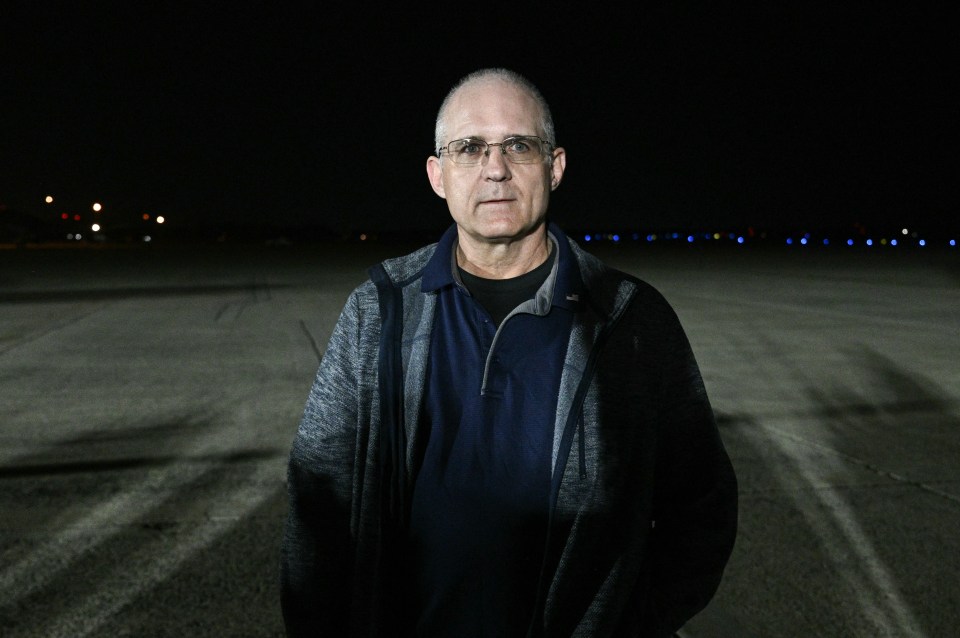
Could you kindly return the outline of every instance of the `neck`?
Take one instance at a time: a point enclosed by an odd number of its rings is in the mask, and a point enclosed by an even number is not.
[[[545,223],[532,233],[516,240],[501,242],[475,241],[463,232],[458,232],[457,260],[459,266],[469,273],[480,277],[492,279],[504,279],[516,277],[531,271],[542,264],[551,255]]]

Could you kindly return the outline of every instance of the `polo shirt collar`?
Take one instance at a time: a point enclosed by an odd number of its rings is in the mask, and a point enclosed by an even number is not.
[[[553,287],[552,305],[576,311],[584,300],[583,285],[576,259],[572,253],[567,237],[556,224],[548,223],[548,234],[557,251],[556,276]],[[458,237],[456,224],[452,224],[445,232],[439,241],[433,254],[424,269],[421,287],[422,292],[433,292],[446,286],[457,285],[455,253]]]

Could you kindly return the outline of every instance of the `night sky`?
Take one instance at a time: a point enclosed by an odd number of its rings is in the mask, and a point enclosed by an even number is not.
[[[889,3],[720,5],[712,2],[619,12],[595,3],[573,14],[550,4],[521,12],[499,3],[469,11],[449,3],[399,11],[353,5],[261,2],[212,7],[119,3],[106,10],[23,2],[4,10],[0,114],[0,202],[17,211],[50,215],[41,198],[55,194],[55,208],[85,208],[93,199],[104,202],[104,214],[164,214],[175,224],[313,224],[348,230],[443,227],[448,219],[444,204],[429,188],[424,168],[439,102],[458,77],[483,66],[507,66],[531,78],[549,100],[569,160],[564,183],[553,198],[552,217],[568,227],[656,229],[672,228],[872,226],[957,227],[956,68],[946,61],[956,42],[956,22],[921,3],[891,8]]]

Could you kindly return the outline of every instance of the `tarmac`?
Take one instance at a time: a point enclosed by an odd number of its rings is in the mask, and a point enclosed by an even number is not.
[[[377,259],[404,252],[413,246],[333,243],[299,246],[77,247],[0,249],[0,636],[283,636],[277,587],[278,550],[285,512],[285,459],[322,351],[345,298]],[[960,251],[781,247],[655,248],[607,244],[589,247],[610,263],[654,284],[675,307],[694,349],[740,484],[740,530],[733,555],[714,601],[681,631],[683,638],[953,637],[960,620],[960,339]]]

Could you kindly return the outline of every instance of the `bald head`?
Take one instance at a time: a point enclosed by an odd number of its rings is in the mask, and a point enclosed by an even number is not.
[[[554,126],[549,107],[539,90],[528,80],[522,76],[510,70],[501,68],[490,68],[476,71],[462,78],[449,92],[442,103],[437,116],[435,128],[435,151],[447,143],[447,117],[449,109],[464,88],[489,83],[505,83],[517,88],[530,95],[539,110],[538,119],[540,130],[536,133],[556,146]]]

